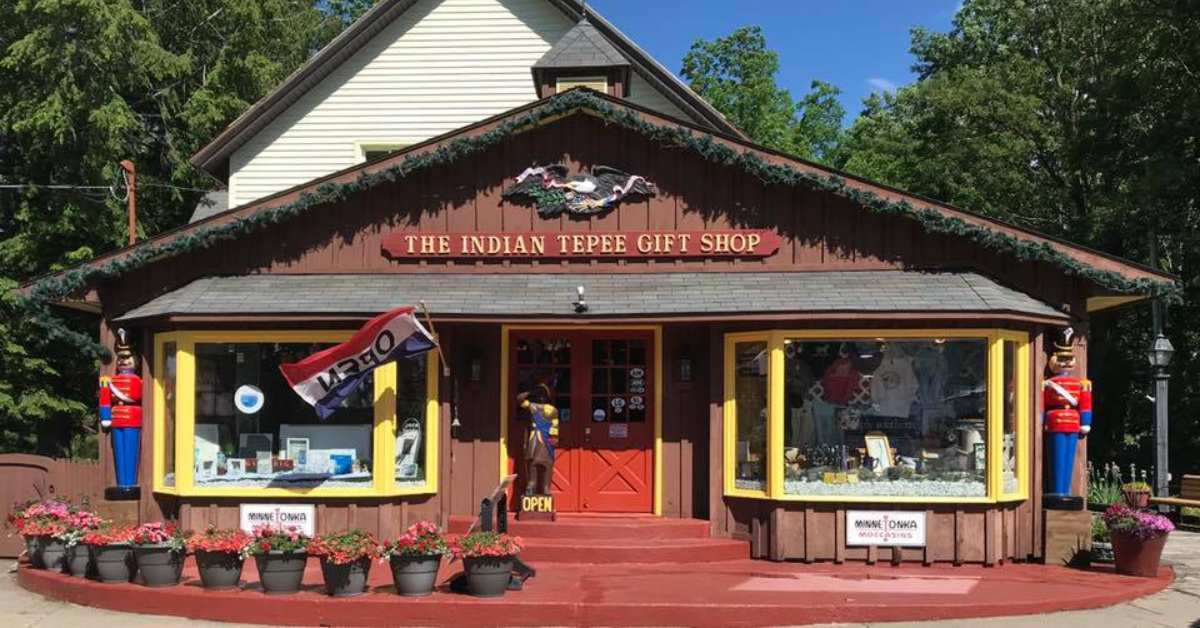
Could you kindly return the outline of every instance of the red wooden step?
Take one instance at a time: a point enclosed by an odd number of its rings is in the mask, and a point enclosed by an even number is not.
[[[730,539],[704,538],[688,538],[662,539],[615,535],[605,539],[568,539],[523,537],[527,546],[520,557],[533,566],[540,562],[609,564],[616,563],[688,563],[715,562],[750,558],[750,547],[748,542]]]
[[[542,539],[603,540],[636,538],[641,539],[706,539],[710,537],[710,523],[704,520],[651,517],[624,517],[560,515],[557,521],[519,521],[510,516],[508,527],[509,533],[528,539]],[[465,533],[474,518],[451,516],[449,531],[455,534]]]

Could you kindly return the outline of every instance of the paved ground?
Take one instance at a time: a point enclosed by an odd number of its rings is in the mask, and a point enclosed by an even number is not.
[[[1007,627],[1043,625],[1065,628],[1100,628],[1110,626],[1200,628],[1200,533],[1173,533],[1164,555],[1175,567],[1178,577],[1171,587],[1162,593],[1107,609],[984,620],[929,622],[917,624],[882,624],[890,627],[915,625],[926,626],[976,626]],[[126,614],[77,606],[48,600],[20,589],[10,571],[13,564],[9,561],[0,566],[5,573],[0,578],[0,627],[62,627],[85,626],[89,628],[154,626],[159,627],[175,627],[226,626],[230,625],[157,616]]]

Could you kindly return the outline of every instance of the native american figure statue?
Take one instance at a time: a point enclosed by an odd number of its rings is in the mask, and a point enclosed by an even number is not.
[[[543,383],[537,385],[532,391],[519,394],[517,399],[523,412],[527,413],[529,421],[526,435],[524,452],[527,482],[525,490],[525,495],[550,495],[559,425],[558,412],[552,402],[553,396],[548,385]]]
[[[546,218],[558,217],[564,211],[574,215],[585,216],[600,213],[613,208],[624,199],[631,196],[653,196],[657,191],[656,186],[639,175],[634,175],[606,166],[595,166],[590,173],[581,173],[569,177],[566,165],[557,164],[528,168],[516,177],[516,183],[503,192],[503,199],[531,199],[537,206],[539,216]]]

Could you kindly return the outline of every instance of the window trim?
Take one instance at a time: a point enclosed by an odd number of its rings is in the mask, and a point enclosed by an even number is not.
[[[439,366],[436,352],[426,353],[426,411],[425,424],[426,470],[424,486],[400,487],[396,485],[395,470],[396,393],[395,388],[396,367],[394,363],[381,366],[375,371],[372,484],[369,488],[317,487],[303,488],[265,487],[201,487],[194,484],[193,446],[195,425],[195,347],[197,343],[245,343],[272,342],[341,343],[353,336],[353,330],[303,330],[265,331],[182,331],[155,334],[154,411],[154,492],[185,496],[261,498],[286,497],[383,497],[436,494],[438,485],[438,453],[440,448],[438,383],[437,376]],[[175,488],[162,486],[165,459],[165,409],[162,350],[164,345],[172,341],[176,342],[175,478]]]
[[[367,163],[367,153],[377,151],[395,152],[403,149],[418,143],[421,140],[405,139],[383,139],[381,140],[360,140],[354,142],[355,158],[357,164]]]
[[[724,340],[723,467],[724,496],[783,501],[837,503],[889,503],[910,504],[937,503],[988,504],[1029,499],[1032,468],[1030,457],[1030,434],[1032,427],[1032,376],[1029,336],[1026,332],[985,328],[968,328],[954,329],[934,328],[928,329],[780,329],[727,333]],[[784,340],[859,339],[885,338],[945,338],[986,340],[987,344],[988,392],[986,497],[818,495],[786,494],[784,488]],[[736,401],[734,397],[734,344],[742,342],[767,340],[770,356],[768,417],[767,488],[761,491],[736,488],[734,471],[736,438]],[[1017,461],[1019,489],[1017,493],[1003,493],[1001,461],[1003,434],[1003,339],[1017,342]]]
[[[570,76],[561,76],[556,78],[555,93],[561,93],[569,89],[577,87],[586,87],[602,93],[607,93],[610,86],[609,76],[600,74],[602,75]]]

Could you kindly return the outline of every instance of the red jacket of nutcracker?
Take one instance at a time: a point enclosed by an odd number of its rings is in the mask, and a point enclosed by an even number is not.
[[[1081,432],[1086,435],[1090,430],[1092,419],[1092,384],[1090,380],[1081,379],[1065,375],[1061,375],[1045,380],[1043,398],[1045,413],[1044,428],[1046,432],[1063,433]]]
[[[119,373],[110,377],[101,377],[99,394],[101,423],[103,427],[126,428],[140,428],[142,424],[142,409],[140,404],[142,397],[142,380],[137,374]]]

